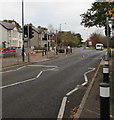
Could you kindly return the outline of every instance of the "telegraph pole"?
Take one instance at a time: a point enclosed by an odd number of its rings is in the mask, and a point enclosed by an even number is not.
[[[22,1],[22,38],[23,42],[22,53],[22,57],[23,63],[25,61],[24,54],[24,4],[23,0]]]

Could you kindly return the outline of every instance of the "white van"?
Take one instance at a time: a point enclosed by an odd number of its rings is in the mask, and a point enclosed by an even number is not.
[[[99,44],[101,43],[97,44],[96,45],[96,50],[103,50],[104,49],[103,44]]]

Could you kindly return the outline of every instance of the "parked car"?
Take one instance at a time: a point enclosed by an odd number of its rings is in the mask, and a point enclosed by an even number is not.
[[[59,48],[59,53],[64,53],[65,51],[65,50],[61,48],[60,50]]]
[[[13,47],[9,47],[2,50],[3,57],[7,57],[16,56],[17,49],[20,49],[20,47],[16,47],[12,46]]]
[[[16,52],[17,47],[10,47],[3,49],[3,51],[1,52],[5,53]]]
[[[96,45],[96,50],[103,50],[104,49],[103,44],[99,44],[101,43],[97,44]]]

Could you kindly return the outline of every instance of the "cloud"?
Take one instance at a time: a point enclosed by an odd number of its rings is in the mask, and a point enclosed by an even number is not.
[[[25,24],[30,23],[31,23],[36,26],[41,26],[48,27],[49,24],[52,24],[55,29],[59,30],[60,26],[60,24],[62,24],[62,30],[70,30],[70,31],[82,33],[82,35],[85,39],[87,36],[87,32],[85,32],[84,27],[80,25],[81,21],[80,13],[81,14],[82,14],[87,11],[87,9],[91,8],[91,2],[92,4],[95,0],[86,0],[81,1],[75,0],[24,0],[24,20]],[[22,0],[8,0],[10,1],[5,0],[1,0],[2,6],[2,15],[0,16],[1,20],[6,19],[13,19],[22,24]],[[93,31],[97,28],[94,28],[96,27],[92,28],[92,32]],[[90,33],[89,31],[88,34]],[[65,23],[67,24],[64,24]]]

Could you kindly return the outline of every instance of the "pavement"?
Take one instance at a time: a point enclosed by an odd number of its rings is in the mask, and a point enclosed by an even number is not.
[[[54,51],[52,51],[48,52],[45,56],[45,53],[42,57],[42,53],[31,54],[30,53],[29,58],[27,54],[24,58],[24,63],[22,60],[22,56],[11,57],[3,58],[1,57],[0,59],[3,59],[1,60],[0,61],[2,61],[2,65],[1,63],[2,67],[2,71],[8,70],[12,69],[16,67],[20,67],[24,65],[36,63],[43,61],[44,61],[57,58],[57,57],[61,57],[66,55],[66,53],[58,53],[58,55],[56,55]]]
[[[75,115],[74,116],[75,120],[100,120],[100,89],[99,85],[103,80],[103,76],[102,71],[104,63],[104,60],[102,60],[96,71],[96,72],[87,90],[85,94],[77,111]],[[110,69],[109,67],[110,71],[110,119],[113,120],[114,118],[114,50],[112,50],[112,56],[110,60]]]

